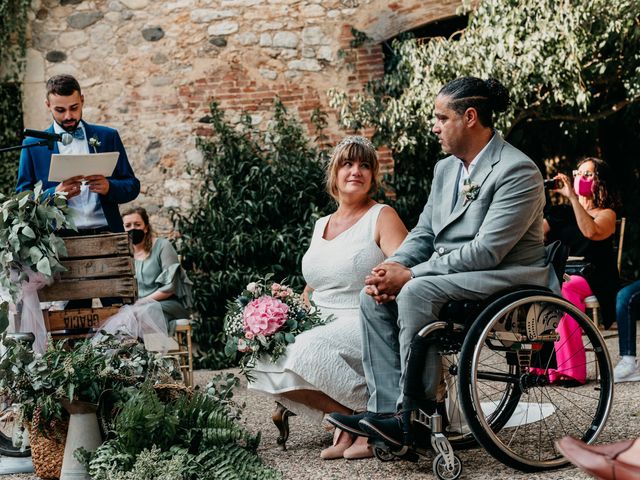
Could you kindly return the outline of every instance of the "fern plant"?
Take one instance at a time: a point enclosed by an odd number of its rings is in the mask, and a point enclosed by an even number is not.
[[[112,438],[99,447],[93,454],[81,451],[76,455],[86,466],[93,480],[162,480],[185,479],[189,480],[228,479],[280,479],[279,473],[263,465],[256,452],[261,435],[253,435],[240,425],[227,408],[227,404],[217,397],[198,391],[190,395],[185,394],[174,400],[162,401],[152,385],[146,384],[125,402],[116,420]],[[167,468],[158,468],[162,464]],[[155,465],[148,465],[151,460]]]

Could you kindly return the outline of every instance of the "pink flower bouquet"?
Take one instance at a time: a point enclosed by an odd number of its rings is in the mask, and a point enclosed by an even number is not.
[[[240,356],[240,365],[246,375],[260,355],[268,355],[272,361],[276,361],[284,352],[288,344],[295,342],[296,335],[313,327],[325,323],[316,307],[305,304],[301,295],[294,292],[290,287],[277,283],[269,283],[270,275],[263,280],[249,283],[245,290],[233,301],[229,302],[225,319],[224,330],[227,338],[224,352],[231,357]]]

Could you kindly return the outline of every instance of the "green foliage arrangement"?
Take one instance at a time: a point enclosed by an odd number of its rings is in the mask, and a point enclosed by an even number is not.
[[[126,341],[112,335],[105,335],[96,343],[89,339],[74,344],[70,349],[66,341],[49,341],[47,351],[41,356],[35,354],[29,345],[5,336],[1,338],[6,350],[0,358],[0,394],[19,404],[25,421],[31,422],[36,415],[36,425],[44,430],[65,416],[60,400],[78,400],[96,404],[103,399],[104,392],[109,392],[109,396],[123,398],[128,395],[123,390],[146,381],[167,382],[181,377],[173,361],[145,349],[143,345],[134,340]]]
[[[411,39],[395,42],[393,46],[397,64],[382,79],[369,83],[363,92],[354,96],[339,90],[330,91],[331,105],[339,111],[342,125],[348,129],[375,128],[375,143],[389,145],[394,151],[397,172],[392,182],[400,203],[395,206],[408,225],[413,225],[425,202],[434,164],[440,156],[440,148],[431,132],[433,101],[441,86],[454,78],[466,75],[497,78],[508,87],[512,98],[511,108],[497,121],[497,127],[507,135],[517,125],[531,119],[550,119],[580,122],[608,117],[627,105],[640,101],[640,34],[637,0],[594,0],[521,2],[512,0],[487,0],[475,3],[476,8],[471,10],[471,1],[464,1],[464,12],[470,12],[468,27],[451,38],[436,38],[426,41]]]
[[[9,197],[0,194],[0,277],[0,332],[6,328],[6,319],[7,306],[9,302],[17,303],[20,296],[20,283],[28,278],[27,270],[40,273],[47,279],[51,280],[56,272],[65,271],[59,260],[59,256],[67,254],[63,240],[55,235],[55,231],[61,228],[75,228],[72,221],[67,215],[67,202],[63,195],[44,195],[40,181],[32,191],[25,191]]]
[[[300,291],[303,286],[300,265],[316,220],[331,210],[331,200],[324,191],[325,153],[310,145],[300,124],[290,116],[280,102],[276,100],[272,122],[266,132],[260,132],[252,128],[249,116],[244,116],[237,128],[227,121],[217,104],[213,103],[207,121],[213,130],[213,136],[198,140],[204,159],[202,165],[192,168],[191,175],[201,180],[200,188],[194,190],[193,207],[187,212],[173,212],[174,228],[182,234],[178,247],[194,285],[194,303],[201,319],[194,335],[202,350],[209,355],[201,361],[204,366],[220,368],[230,361],[224,356],[223,320],[227,302],[255,278],[260,278],[271,272],[278,278],[287,278],[293,288]]]
[[[125,402],[116,420],[112,438],[99,447],[93,455],[81,450],[78,456],[85,464],[93,480],[166,480],[263,479],[267,480],[281,478],[277,472],[263,465],[255,452],[260,440],[259,435],[253,436],[240,425],[226,407],[223,400],[201,391],[181,395],[176,398],[161,399],[157,391],[150,385],[146,384]]]

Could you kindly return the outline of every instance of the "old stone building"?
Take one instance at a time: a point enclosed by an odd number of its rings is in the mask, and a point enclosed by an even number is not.
[[[143,185],[138,203],[147,207],[161,227],[167,228],[166,208],[189,206],[190,180],[184,169],[188,163],[202,161],[195,144],[196,137],[207,133],[206,125],[197,121],[207,114],[210,100],[217,100],[232,121],[242,111],[250,112],[254,125],[262,128],[267,123],[275,95],[307,125],[316,106],[330,112],[326,92],[331,86],[356,91],[369,79],[383,74],[382,42],[403,32],[455,14],[460,0],[33,0],[30,29],[31,33],[24,83],[25,127],[46,128],[50,121],[43,104],[45,79],[57,73],[71,73],[79,79],[85,96],[85,120],[108,125],[119,129],[134,168]],[[352,29],[362,32],[370,39],[351,51]],[[329,132],[339,136],[334,114],[329,114]]]

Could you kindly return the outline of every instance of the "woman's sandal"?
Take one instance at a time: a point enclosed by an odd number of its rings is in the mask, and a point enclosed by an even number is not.
[[[342,458],[345,451],[352,445],[353,441],[352,437],[349,433],[336,428],[334,433],[332,446],[326,448],[321,451],[320,456],[322,459],[327,460]]]
[[[343,457],[346,459],[357,459],[370,458],[374,456],[373,450],[371,446],[368,442],[358,441],[358,439],[365,437],[359,437],[352,444],[352,445],[343,452]]]

